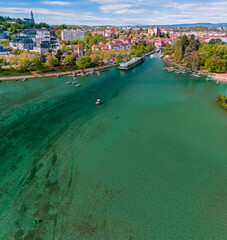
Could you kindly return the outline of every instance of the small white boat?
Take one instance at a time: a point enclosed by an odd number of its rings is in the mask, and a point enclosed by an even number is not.
[[[72,84],[76,84],[76,82],[72,82]]]
[[[26,77],[25,79],[24,77],[23,81],[27,81]]]
[[[102,99],[97,99],[96,101],[96,105],[100,105],[102,103],[101,100]]]
[[[80,84],[77,84],[76,87],[80,87]]]
[[[71,82],[67,82],[66,84],[69,85],[67,84],[71,84]]]
[[[219,84],[220,80],[219,82],[218,80],[216,84]]]

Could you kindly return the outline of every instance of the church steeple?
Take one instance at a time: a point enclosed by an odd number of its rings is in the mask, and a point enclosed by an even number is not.
[[[34,22],[33,12],[31,10],[31,20],[33,20]]]

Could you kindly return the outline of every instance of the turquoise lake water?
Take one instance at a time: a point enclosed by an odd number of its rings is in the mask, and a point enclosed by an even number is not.
[[[227,93],[227,85],[208,82],[204,79],[182,74],[169,73],[163,70],[163,61],[156,55],[152,59],[148,57],[143,64],[127,72],[123,72],[113,68],[103,73],[101,77],[96,75],[78,78],[81,88],[64,84],[74,80],[69,77],[36,79],[25,82],[0,82],[0,239],[9,240],[77,240],[101,240],[105,239],[128,240],[227,240],[227,112],[214,102],[218,94]],[[94,105],[97,98],[101,98],[104,102],[101,106]],[[41,220],[40,224],[34,225],[33,220]]]

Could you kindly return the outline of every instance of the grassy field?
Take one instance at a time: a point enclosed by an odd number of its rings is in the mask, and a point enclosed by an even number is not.
[[[10,68],[11,69],[1,69],[0,72],[0,77],[5,77],[18,76],[31,75],[33,74],[29,71],[24,72],[20,72],[14,69]]]
[[[62,69],[62,68],[52,70],[42,71],[37,71],[37,74],[41,74],[56,73],[65,72],[78,70],[79,69],[75,66],[73,66],[66,68]]]

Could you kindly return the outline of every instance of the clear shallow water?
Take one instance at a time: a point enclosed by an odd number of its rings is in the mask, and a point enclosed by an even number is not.
[[[227,233],[227,117],[226,112],[214,103],[218,94],[227,92],[226,85],[209,82],[186,75],[163,72],[163,62],[158,58],[147,58],[145,63],[127,72],[121,72],[114,68],[98,76],[82,77],[78,80],[81,84],[81,88],[64,84],[71,79],[68,77],[33,80],[25,82],[0,82],[0,212],[0,239],[43,239],[71,239],[139,239],[143,240],[190,239],[227,239]],[[105,103],[100,106],[95,106],[96,98],[101,98]],[[32,225],[34,219],[43,220],[36,226]]]

